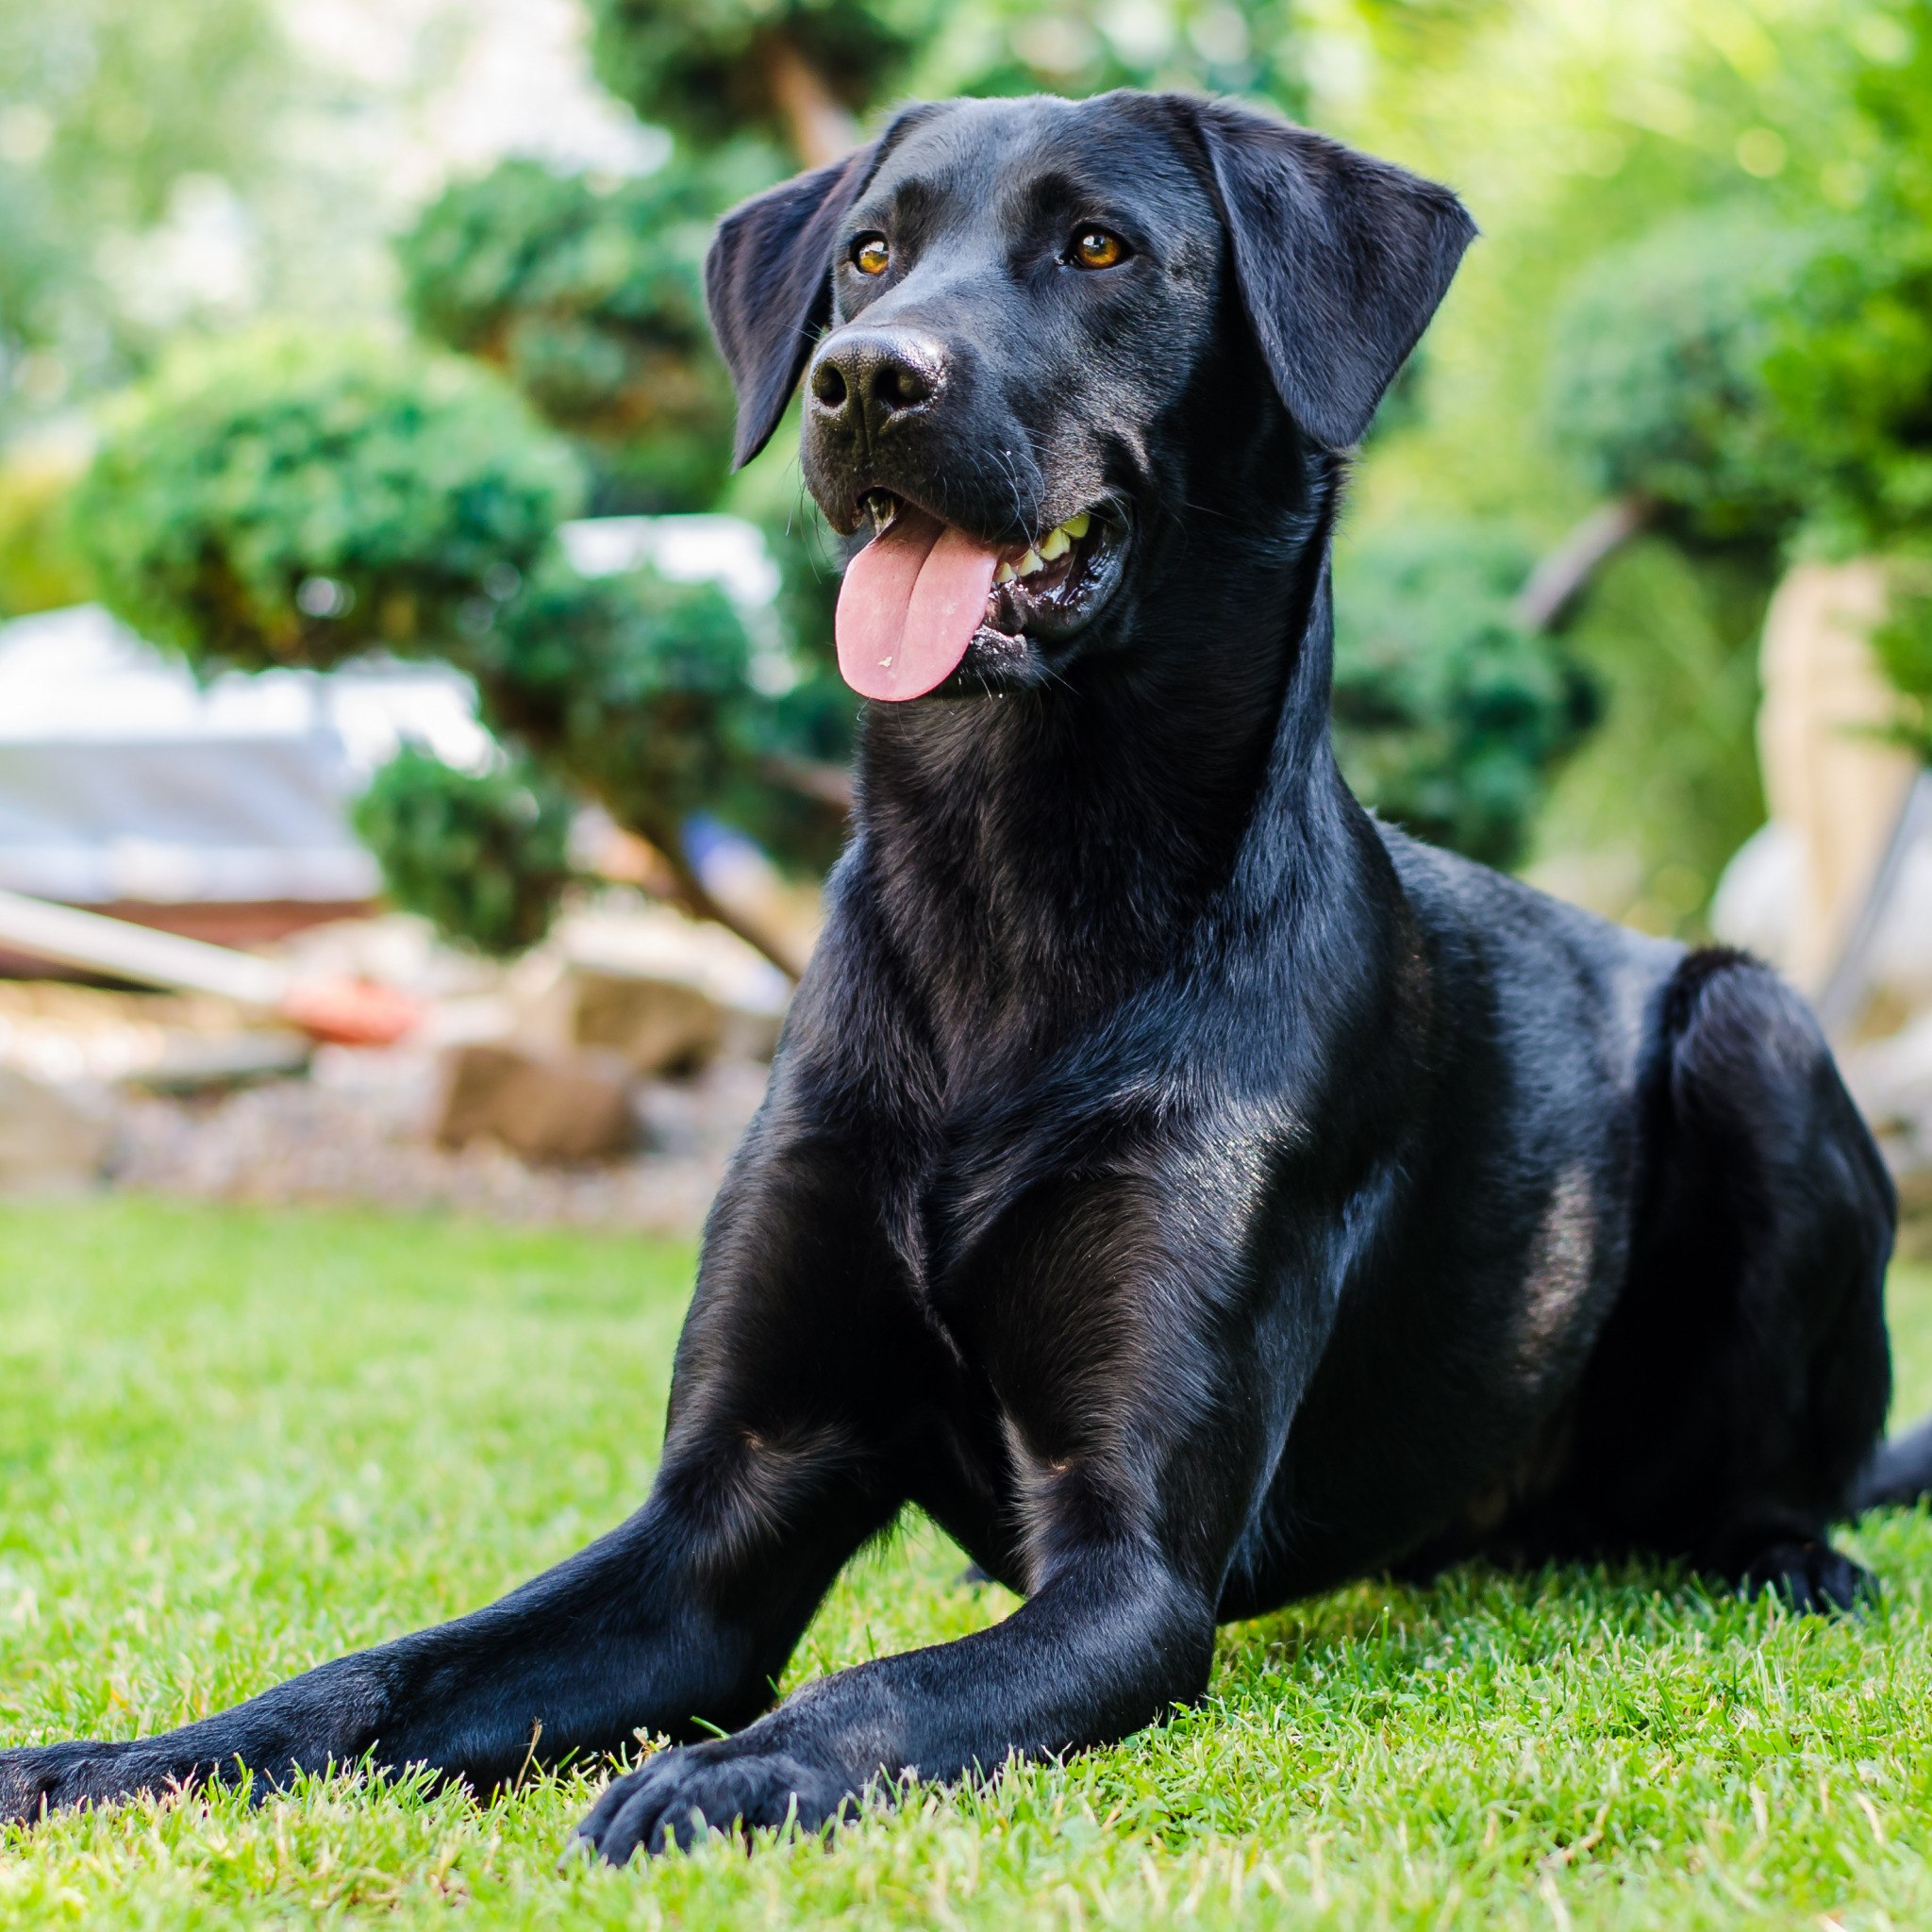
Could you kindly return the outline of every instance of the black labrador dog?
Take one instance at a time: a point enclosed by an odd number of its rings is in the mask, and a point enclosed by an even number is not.
[[[724,221],[708,265],[713,318],[741,395],[740,459],[765,444],[803,376],[805,477],[835,526],[873,537],[849,566],[838,621],[841,663],[866,694],[857,828],[759,1112],[714,1207],[675,1371],[661,1472],[640,1512],[577,1556],[474,1615],[320,1667],[222,1715],[150,1740],[21,1748],[0,1757],[0,1815],[15,1819],[190,1780],[374,1761],[496,1785],[534,1758],[616,1752],[655,1731],[687,1739],[608,1785],[581,1832],[612,1861],[717,1827],[832,1820],[875,1780],[937,1778],[1116,1740],[1204,1692],[1216,1624],[1390,1568],[1649,1552],[1809,1607],[1850,1605],[1866,1579],[1825,1535],[1857,1503],[1919,1492],[1932,1468],[1924,1438],[1877,1452],[1890,1377],[1880,1291],[1894,1220],[1889,1180],[1806,1008],[1759,965],[1624,932],[1376,823],[1347,791],[1329,749],[1330,545],[1346,459],[1444,291],[1474,228],[1452,193],[1296,127],[1211,100],[1121,94],[912,107],[860,153],[759,196]],[[835,1573],[913,1502],[1026,1603],[995,1628],[837,1674],[770,1709],[774,1682]]]

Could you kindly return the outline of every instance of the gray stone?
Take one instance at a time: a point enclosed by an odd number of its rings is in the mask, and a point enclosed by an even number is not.
[[[491,1137],[531,1163],[568,1163],[609,1158],[628,1150],[640,1131],[631,1102],[632,1074],[623,1058],[607,1052],[538,1053],[505,1044],[474,1041],[451,1048],[444,1057],[432,1133],[439,1145],[454,1148]]]
[[[565,970],[552,996],[567,1003],[566,1038],[577,1047],[617,1052],[637,1073],[651,1075],[695,1074],[716,1057],[725,1034],[726,1010],[705,991],[671,978],[625,974],[573,965]]]
[[[0,1191],[12,1193],[75,1191],[90,1186],[100,1177],[108,1158],[111,1130],[107,1121],[57,1088],[10,1066],[0,1064]]]

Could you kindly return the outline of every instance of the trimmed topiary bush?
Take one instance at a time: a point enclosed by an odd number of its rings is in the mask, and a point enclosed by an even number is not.
[[[541,429],[511,390],[476,363],[372,337],[329,338],[274,332],[183,351],[109,413],[103,443],[75,500],[75,521],[104,600],[136,629],[206,667],[328,666],[371,648],[410,653],[438,650],[511,595],[582,498],[582,470],[566,444]]]
[[[379,860],[387,894],[393,903],[430,921],[441,935],[492,958],[510,957],[542,939],[574,875],[567,853],[573,810],[570,795],[539,767],[523,758],[501,770],[474,774],[453,769],[418,746],[405,746],[376,775],[354,810],[355,828]]]
[[[1593,486],[1608,495],[1639,494],[1674,512],[1697,535],[1723,539],[1776,533],[1799,514],[1807,493],[1804,457],[1777,408],[1763,366],[1779,339],[1778,310],[1818,247],[1818,238],[1740,208],[1721,207],[1673,220],[1631,244],[1607,251],[1579,277],[1553,322],[1552,421]]]
[[[687,171],[603,184],[515,158],[442,192],[398,244],[407,307],[425,336],[499,367],[549,424],[588,441],[624,508],[656,511],[708,508],[724,479],[731,440],[732,398],[724,369],[711,347],[704,305],[701,265],[715,209]]]
[[[204,668],[329,667],[369,650],[439,656],[474,677],[489,725],[548,773],[537,828],[546,840],[564,787],[589,795],[660,850],[692,908],[719,917],[683,847],[688,822],[710,812],[754,834],[785,864],[822,869],[835,854],[844,827],[837,802],[782,774],[842,753],[854,703],[832,698],[825,671],[758,677],[745,618],[716,585],[670,582],[648,568],[589,580],[571,568],[556,541],[557,520],[574,507],[580,473],[567,447],[535,423],[494,375],[472,362],[372,342],[273,337],[187,358],[123,407],[81,490],[79,511],[105,599],[130,625]],[[465,941],[495,951],[531,942],[565,875],[510,838],[538,785],[533,768],[520,763],[516,781],[470,779],[418,758],[399,762],[358,821],[396,896]],[[442,833],[453,841],[439,886],[431,850]],[[504,875],[486,889],[478,865]]]
[[[930,0],[901,0],[896,7],[867,0],[592,0],[592,56],[599,78],[646,120],[670,128],[697,146],[717,145],[753,131],[780,145],[793,140],[799,120],[821,103],[854,115],[892,92],[904,75],[908,60],[941,16]]]

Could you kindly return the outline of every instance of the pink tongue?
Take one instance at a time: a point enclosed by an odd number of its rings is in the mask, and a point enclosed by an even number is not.
[[[852,559],[842,581],[835,625],[840,669],[848,685],[870,698],[893,701],[913,699],[936,688],[957,668],[983,617],[997,561],[995,552],[926,513],[905,505],[890,526]]]

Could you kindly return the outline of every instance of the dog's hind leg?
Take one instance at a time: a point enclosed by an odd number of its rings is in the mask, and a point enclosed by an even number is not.
[[[824,1164],[775,1160],[739,1181],[713,1226],[699,1289],[679,1349],[665,1456],[650,1499],[634,1517],[575,1557],[474,1614],[320,1666],[230,1710],[158,1736],[125,1741],[76,1741],[0,1752],[0,1822],[253,1771],[263,1787],[329,1766],[425,1767],[484,1789],[515,1777],[525,1764],[625,1750],[639,1732],[688,1737],[749,1722],[774,1696],[773,1681],[837,1569],[897,1511],[897,1474],[856,1419],[881,1399],[864,1384],[911,1379],[880,1372],[893,1331],[856,1281],[866,1251],[854,1191]],[[843,1276],[827,1282],[829,1259],[844,1249]]]
[[[1526,1541],[1551,1554],[1641,1550],[1677,1557],[1748,1590],[1776,1589],[1801,1609],[1846,1608],[1870,1581],[1828,1542],[1828,1525],[1845,1516],[1881,1428],[1890,1383],[1881,1294],[1895,1213],[1891,1185],[1807,1008],[1774,974],[1740,955],[1714,950],[1690,955],[1666,990],[1647,1096],[1643,1187],[1626,1288],[1597,1345],[1575,1409],[1573,1455],[1561,1489],[1537,1508]]]
[[[1932,1496],[1932,1420],[1924,1421],[1901,1437],[1881,1443],[1854,1483],[1850,1503],[1855,1511],[1887,1506],[1907,1507]]]

